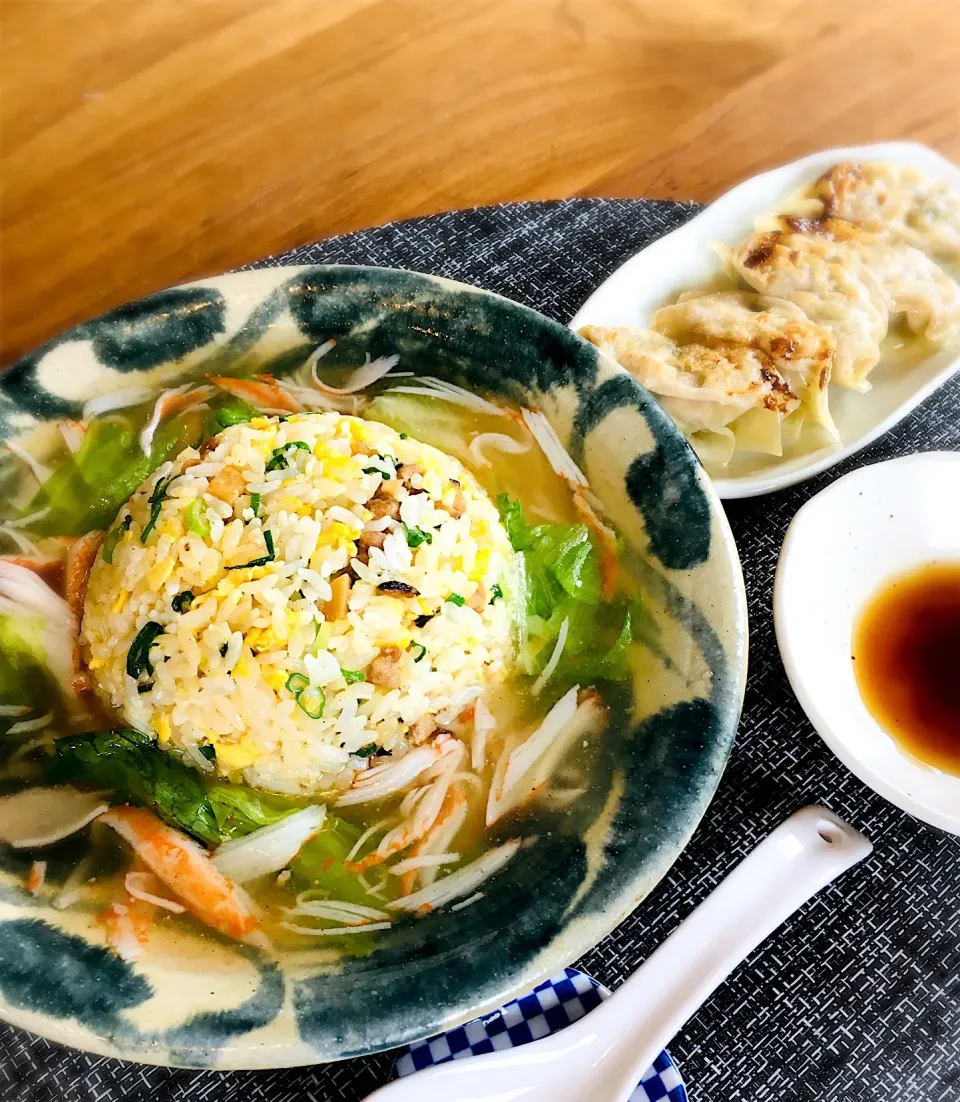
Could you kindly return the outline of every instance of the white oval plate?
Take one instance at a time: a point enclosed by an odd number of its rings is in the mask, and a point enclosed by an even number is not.
[[[774,618],[778,645],[791,686],[810,721],[836,756],[867,785],[902,809],[935,826],[960,835],[960,778],[935,769],[906,754],[868,712],[857,687],[851,655],[853,621],[866,600],[889,578],[931,562],[960,562],[960,453],[930,452],[867,466],[844,476],[816,495],[799,510],[788,529],[780,555],[774,587]]]
[[[584,325],[617,326],[649,326],[653,313],[682,292],[706,285],[721,272],[721,261],[708,247],[715,241],[735,247],[754,231],[754,218],[772,212],[777,205],[839,161],[874,160],[906,165],[960,188],[960,168],[926,146],[902,141],[822,151],[753,177],[727,192],[687,223],[644,248],[618,268],[591,294],[569,324],[574,331]],[[829,399],[841,441],[793,459],[762,456],[737,461],[742,471],[738,476],[712,480],[720,498],[751,497],[792,485],[826,469],[857,452],[894,426],[960,368],[960,356],[955,342],[898,376],[881,365],[871,373],[872,390],[863,395],[833,386]]]

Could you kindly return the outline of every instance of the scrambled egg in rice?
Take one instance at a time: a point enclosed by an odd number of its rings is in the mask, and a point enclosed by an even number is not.
[[[281,793],[306,794],[346,785],[367,756],[419,742],[463,712],[479,694],[504,678],[510,661],[510,628],[499,582],[512,550],[493,502],[459,461],[384,425],[334,413],[258,418],[226,429],[200,450],[188,449],[158,469],[122,509],[91,572],[81,632],[81,647],[101,697],[133,727],[156,732],[159,742],[200,768]]]

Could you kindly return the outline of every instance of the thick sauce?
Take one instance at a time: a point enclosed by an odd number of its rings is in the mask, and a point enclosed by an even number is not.
[[[854,627],[852,653],[858,687],[868,709],[881,726],[912,756],[938,769],[960,776],[960,563],[929,565],[898,577],[885,584],[861,610]]]

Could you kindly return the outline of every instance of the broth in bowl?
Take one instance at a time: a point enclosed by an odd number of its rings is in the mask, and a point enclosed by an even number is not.
[[[374,360],[333,382],[323,370],[323,346],[289,378],[217,376],[158,393],[129,389],[87,402],[82,419],[58,422],[63,445],[47,467],[25,455],[24,485],[0,531],[7,545],[0,567],[0,664],[8,795],[0,799],[0,837],[35,857],[27,887],[43,892],[44,846],[82,832],[84,850],[56,905],[100,907],[109,946],[126,959],[141,954],[152,924],[190,923],[268,951],[322,945],[353,955],[368,953],[383,932],[436,910],[468,908],[523,847],[576,811],[592,787],[611,707],[656,633],[633,572],[624,570],[621,539],[542,413],[436,379],[397,372],[397,356]]]

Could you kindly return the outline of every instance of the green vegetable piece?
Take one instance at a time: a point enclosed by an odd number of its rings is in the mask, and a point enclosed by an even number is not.
[[[154,621],[148,621],[139,631],[129,649],[126,662],[126,673],[135,680],[144,672],[152,676],[154,669],[149,657],[149,653],[157,638],[164,633],[164,626]]]
[[[144,455],[138,442],[140,418],[117,414],[94,419],[89,426],[78,451],[61,464],[24,509],[24,515],[43,510],[48,512],[31,524],[30,531],[39,536],[82,535],[92,530],[108,528],[125,502],[161,463],[188,445],[199,443],[203,412],[189,411],[179,417],[170,419],[157,430],[149,457]]]
[[[101,549],[101,554],[104,561],[109,564],[112,564],[115,551],[118,544],[123,535],[130,529],[133,519],[129,513],[122,521],[108,532]]]
[[[48,710],[50,699],[56,699],[57,689],[48,670],[43,638],[44,622],[42,617],[19,614],[1,614],[0,619],[0,702],[36,708],[41,712]],[[14,717],[3,721],[4,728],[18,720]]]
[[[295,693],[295,700],[300,709],[310,718],[316,720],[322,717],[325,708],[326,700],[325,694],[320,687],[311,686],[311,687],[301,689]]]
[[[168,479],[158,481],[148,500],[151,507],[149,519],[140,536],[140,542],[144,544],[155,526],[162,508],[162,503],[165,497],[167,489],[177,475]]]
[[[257,493],[252,493],[250,496],[250,507],[254,517],[258,517],[261,504],[261,494]]]
[[[364,474],[379,474],[384,481],[390,481],[399,466],[398,460],[394,457],[388,454],[379,456],[384,462],[393,466],[394,472],[384,472],[381,468],[373,466],[362,469]]]
[[[497,503],[505,529],[515,550],[527,553],[527,567],[531,577],[531,590],[539,584],[542,591],[537,597],[535,614],[549,618],[551,609],[546,608],[550,586],[534,576],[547,573],[565,592],[579,600],[594,604],[600,601],[601,588],[598,558],[589,529],[585,524],[545,524],[529,527],[525,521],[521,504],[504,493],[497,497]]]
[[[224,841],[244,836],[262,827],[271,825],[299,809],[300,805],[284,797],[259,791],[246,786],[224,782],[219,782],[209,786],[208,799],[220,838]]]
[[[330,898],[370,906],[371,899],[357,873],[348,868],[345,860],[362,834],[361,829],[328,812],[320,832],[303,846],[291,867],[295,887],[299,890],[318,888],[328,893]],[[389,882],[386,889],[396,892],[398,885]],[[351,944],[357,940],[357,935],[352,935]],[[380,906],[380,902],[374,900],[373,905]]]
[[[174,613],[182,613],[189,610],[195,598],[193,592],[188,590],[175,595],[171,602]]]
[[[408,438],[408,434],[405,432],[400,432],[398,437],[402,440],[404,440]]]
[[[379,750],[378,743],[370,743],[353,752],[354,757],[367,758],[375,754]]]
[[[293,672],[288,677],[285,684],[286,689],[292,693],[295,694],[309,687],[309,679],[305,674],[298,672]]]
[[[233,425],[247,422],[256,416],[256,410],[244,400],[234,396],[225,396],[216,407],[209,410],[206,416],[204,424],[204,436],[208,437],[216,435],[224,429]]]
[[[424,531],[418,527],[407,527],[406,532],[408,547],[415,548],[424,543],[432,544],[433,538],[433,534],[428,531]]]
[[[501,520],[513,547],[517,551],[525,551],[529,545],[528,538],[528,528],[525,521],[521,503],[517,499],[512,499],[506,494],[499,494],[496,503],[501,516]]]
[[[425,656],[427,652],[427,648],[423,645],[418,643],[411,643],[411,650],[418,650],[419,652],[414,659],[414,663],[419,663]]]
[[[588,528],[585,524],[550,524],[537,526],[528,530],[530,553],[537,556],[549,569],[554,578],[569,595],[579,600],[594,604],[600,602],[601,590],[600,574],[597,553]]]
[[[78,783],[113,791],[119,799],[150,807],[167,822],[211,846],[243,835],[278,821],[299,808],[295,802],[240,785],[218,782],[208,786],[198,772],[159,747],[153,738],[132,728],[62,737],[56,741],[54,758],[50,767],[50,779],[57,783]],[[204,744],[200,749],[207,758],[214,748]]]
[[[366,679],[364,671],[350,670],[341,668],[341,673],[345,680],[348,684],[364,682]]]
[[[198,749],[201,755],[209,761],[214,761],[216,758],[216,749],[212,744],[207,743],[199,745]]]
[[[465,598],[458,594],[452,593],[445,599],[449,602],[459,607],[463,607],[465,604]]]
[[[174,756],[159,749],[154,740],[147,735],[132,729],[121,729],[111,731],[62,737],[55,742],[55,756],[51,767],[52,779],[59,782],[75,782],[112,790],[121,798],[152,808],[167,822],[188,832],[208,844],[217,844],[223,837],[208,799],[205,785],[199,774]]]
[[[303,441],[293,441],[281,447],[274,449],[265,468],[266,473],[295,466],[293,458],[297,450],[303,450],[309,453],[310,449],[308,444]]]
[[[602,660],[601,664],[607,675],[614,679],[621,679],[626,674],[626,663],[629,649],[633,641],[632,614],[629,608],[625,615],[622,628],[616,639]]]
[[[193,500],[184,513],[184,524],[188,531],[205,539],[209,537],[211,532],[210,525],[206,517],[206,506],[199,498]]]
[[[264,530],[263,535],[268,554],[245,563],[226,567],[225,570],[235,570],[264,565],[274,560],[275,556],[275,552],[274,543],[271,531]]]
[[[488,603],[492,605],[496,600],[504,598],[503,590],[499,584],[495,583],[491,588],[491,597]]]

